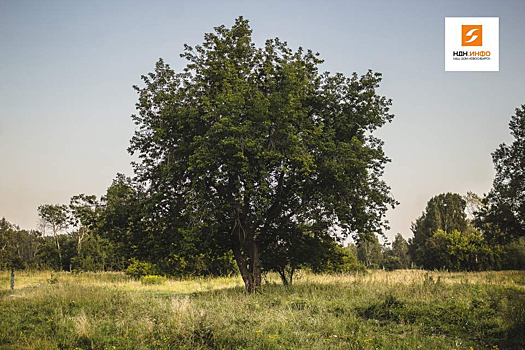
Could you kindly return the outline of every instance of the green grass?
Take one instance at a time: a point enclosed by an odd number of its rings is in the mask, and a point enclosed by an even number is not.
[[[239,277],[183,280],[168,280],[162,284],[143,284],[120,273],[88,273],[78,274],[42,272],[18,272],[15,294],[10,296],[8,272],[0,272],[0,349],[281,349],[471,349],[525,349],[525,272],[501,272],[455,273],[415,271],[374,271],[366,274],[336,276],[301,274],[294,286],[287,288],[280,285],[277,276],[267,275],[262,293],[254,295],[245,294]]]

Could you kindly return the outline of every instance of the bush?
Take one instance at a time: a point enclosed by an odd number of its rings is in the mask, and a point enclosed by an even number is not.
[[[166,277],[162,276],[154,275],[145,275],[147,276],[142,276],[140,279],[141,283],[145,285],[151,285],[158,284],[156,285],[164,284],[165,280],[166,282]]]
[[[150,275],[154,275],[157,273],[157,269],[155,265],[150,263],[144,262],[139,261],[133,258],[132,257],[131,262],[131,263],[127,268],[125,272],[125,274],[131,277],[136,279],[140,279],[143,276]]]
[[[362,263],[358,261],[357,257],[354,251],[352,251],[351,247],[343,247],[336,244],[334,254],[331,256],[323,269],[314,270],[314,272],[319,273],[341,273],[362,272],[366,272],[366,267]]]
[[[385,257],[382,264],[386,271],[391,271],[404,268],[402,262],[400,258],[396,256],[395,256],[390,255]]]

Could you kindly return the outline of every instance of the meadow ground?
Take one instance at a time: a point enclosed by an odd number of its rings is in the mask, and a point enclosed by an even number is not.
[[[326,275],[300,274],[294,286],[284,288],[274,274],[266,276],[262,293],[250,295],[244,293],[240,278],[204,278],[185,280],[168,280],[162,285],[144,285],[119,273],[62,273],[21,271],[17,273],[15,294],[9,292],[9,272],[0,272],[0,349],[269,349],[525,349],[525,271],[454,273],[401,270],[392,272],[378,271],[352,275]]]

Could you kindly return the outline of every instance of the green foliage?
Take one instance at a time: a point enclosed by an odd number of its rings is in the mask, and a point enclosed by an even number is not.
[[[517,240],[501,247],[499,254],[500,254],[499,258],[501,262],[501,269],[520,270],[525,270],[525,238],[521,238]]]
[[[220,256],[218,256],[213,252],[210,251],[200,252],[196,249],[191,248],[194,253],[180,250],[171,254],[165,259],[159,259],[157,266],[161,272],[174,276],[227,276],[237,272],[237,267],[235,261],[231,252],[226,252]]]
[[[75,227],[90,229],[94,229],[97,225],[97,216],[99,213],[100,203],[95,195],[90,195],[80,194],[72,197],[70,201],[69,209],[70,213],[70,224]]]
[[[339,245],[335,245],[335,250],[327,259],[327,263],[325,268],[321,270],[313,270],[316,272],[330,272],[341,273],[362,272],[366,272],[366,266],[360,263],[355,252],[353,251],[351,246],[345,247]]]
[[[165,276],[153,275],[146,275],[140,277],[140,282],[145,285],[160,285],[165,283],[166,279],[166,277]]]
[[[53,234],[56,238],[60,231],[64,230],[68,226],[69,222],[69,211],[67,206],[58,204],[54,205],[50,204],[47,204],[38,206],[38,214],[41,221],[41,225],[45,232],[47,228],[51,229]],[[59,245],[57,249],[60,249]]]
[[[43,230],[45,235],[47,227],[51,229],[56,245],[59,263],[59,267],[61,268],[63,263],[62,258],[62,250],[61,250],[59,234],[60,232],[68,227],[69,223],[69,210],[67,206],[58,204],[54,205],[50,204],[46,204],[38,206],[38,213],[40,220],[40,224]]]
[[[398,256],[392,255],[386,255],[383,259],[382,264],[383,268],[388,271],[393,271],[393,270],[406,268],[401,260]]]
[[[449,233],[439,229],[425,244],[424,250],[427,255],[423,267],[431,269],[444,269],[452,271],[468,270],[469,271],[478,271],[490,269],[496,264],[497,257],[493,249],[485,242],[482,234],[476,231],[460,232],[456,230]]]
[[[91,233],[82,238],[82,246],[71,259],[71,268],[75,271],[88,271],[92,272],[101,271],[121,271],[124,267],[124,259],[116,244],[108,239],[103,238],[96,234]],[[69,239],[78,244],[80,240],[78,232]]]
[[[395,238],[392,244],[392,256],[396,258],[399,262],[399,268],[409,268],[411,265],[411,258],[409,254],[409,246],[407,241],[403,237],[399,232],[395,237]]]
[[[516,110],[510,121],[509,127],[514,140],[510,145],[503,143],[492,154],[496,175],[493,182],[493,187],[487,196],[483,199],[483,204],[477,215],[476,225],[483,231],[489,240],[499,243],[506,243],[525,236],[525,120],[525,104]]]
[[[426,260],[430,257],[424,249],[428,239],[434,235],[439,230],[450,232],[456,230],[464,233],[468,226],[468,223],[465,211],[466,202],[461,195],[454,193],[445,193],[433,197],[428,202],[425,210],[421,216],[413,223],[411,229],[414,236],[410,241],[409,251],[412,259],[415,263],[421,266],[429,266]]]
[[[52,237],[43,237],[41,244],[37,252],[39,264],[38,268],[39,267],[45,269],[62,270],[62,265],[59,258],[59,252],[55,242]]]
[[[488,197],[482,200],[470,191],[464,198],[457,194],[442,194],[432,198],[428,203],[425,212],[412,226],[414,237],[410,240],[409,249],[410,256],[419,266],[429,269],[445,269],[453,271],[458,271],[462,270],[475,271],[494,269],[521,269],[525,267],[525,240],[505,239],[494,230],[495,226],[482,218],[488,218]],[[471,219],[467,219],[465,208],[468,214]],[[448,231],[444,228],[453,229]]]
[[[175,276],[204,275],[227,275],[236,272],[236,267],[231,250],[226,247],[227,242],[219,240],[220,236],[209,236],[199,226],[181,227],[182,222],[176,214],[163,216],[159,212],[159,201],[164,201],[162,193],[148,193],[138,182],[119,174],[108,189],[106,195],[101,199],[97,212],[97,218],[96,231],[99,236],[111,244],[111,251],[117,253],[119,257],[126,260],[134,259],[146,262],[155,262],[158,271],[164,274]],[[110,254],[105,255],[110,258]]]
[[[189,227],[210,239],[213,251],[232,251],[249,290],[260,287],[262,267],[260,252],[268,249],[269,243],[276,247],[275,257],[283,252],[278,236],[293,237],[282,231],[313,223],[328,226],[337,221],[341,230],[337,232],[344,237],[353,232],[379,232],[386,227],[385,215],[387,208],[396,205],[389,188],[381,178],[385,164],[389,161],[382,149],[383,142],[372,133],[394,118],[389,112],[391,101],[377,94],[382,75],[370,71],[360,77],[355,73],[348,77],[340,74],[319,73],[319,65],[323,62],[312,51],[299,48],[294,51],[277,38],[268,40],[260,49],[253,42],[248,21],[239,16],[232,28],[216,27],[214,32],[205,35],[203,44],[193,47],[186,45],[182,55],[188,62],[184,70],[178,74],[160,59],[153,72],[143,76],[143,87],[134,86],[138,94],[137,113],[133,118],[137,126],[129,151],[141,160],[134,166],[138,181],[147,183],[152,207],[152,220],[159,229],[154,235],[160,237],[182,236]],[[324,229],[314,234],[324,235]]]
[[[142,187],[131,179],[121,174],[117,174],[111,185],[107,190],[106,195],[101,198],[100,203],[96,226],[98,234],[103,238],[107,239],[116,244],[119,252],[126,259],[135,258],[141,260],[148,260],[150,253],[154,254],[159,252],[155,249],[154,241],[149,234],[152,228],[147,222],[149,221],[144,210],[146,206],[145,199],[146,195]]]
[[[368,268],[377,268],[381,265],[383,256],[382,255],[382,248],[380,243],[378,239],[375,234],[362,234],[359,238],[357,242],[357,256],[360,262],[364,264]]]
[[[36,266],[37,262],[36,252],[39,246],[40,236],[38,232],[22,230],[10,223],[3,217],[0,221],[0,270],[13,268],[16,269],[22,269]]]
[[[125,273],[129,276],[136,279],[140,279],[143,276],[150,275],[154,275],[157,273],[157,269],[155,265],[150,263],[144,262],[139,261],[133,258],[132,257],[130,265],[126,268]]]
[[[284,285],[292,284],[294,274],[298,269],[305,268],[309,268],[315,272],[327,271],[330,263],[343,258],[338,249],[339,247],[334,239],[330,234],[327,228],[319,225],[305,224],[299,225],[292,223],[288,225],[281,225],[279,231],[273,235],[261,239],[261,244],[263,248],[261,255],[261,259],[264,271],[271,271],[279,273]],[[265,238],[271,238],[266,242]]]

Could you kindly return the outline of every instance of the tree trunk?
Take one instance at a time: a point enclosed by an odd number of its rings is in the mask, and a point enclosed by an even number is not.
[[[79,230],[78,242],[77,247],[77,254],[80,255],[82,242],[84,241],[86,235],[86,231],[85,227],[82,226]]]
[[[246,290],[248,293],[259,292],[262,284],[262,269],[259,251],[259,245],[255,240],[251,234],[248,235],[244,238],[241,234],[241,229],[239,228],[233,244],[233,253],[245,285]]]
[[[234,256],[238,266],[245,285],[246,291],[250,291],[252,285],[249,272],[247,266],[246,260],[242,255],[241,250],[240,243],[236,242],[233,247]]]
[[[56,226],[53,222],[52,227],[54,236],[56,245],[58,250],[60,266],[60,270],[62,270],[62,259],[61,250],[58,238],[58,231]]]
[[[279,273],[280,276],[283,284],[286,288],[289,284],[288,279],[287,279],[285,270],[280,270]]]
[[[282,270],[278,271],[284,286],[287,287],[293,284],[293,277],[295,270],[295,268],[293,267],[289,267],[289,270],[287,271],[286,265]]]
[[[253,267],[253,280],[254,282],[253,287],[253,291],[255,292],[259,292],[262,284],[262,267],[260,259],[259,250],[259,244],[254,239],[253,244],[253,263],[252,261]]]
[[[14,268],[11,268],[10,284],[11,294],[14,294],[15,280],[15,275]]]

